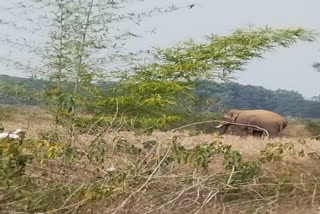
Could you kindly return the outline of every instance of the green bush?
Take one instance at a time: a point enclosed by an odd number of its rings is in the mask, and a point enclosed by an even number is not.
[[[94,140],[86,145],[73,145],[67,142],[63,142],[61,138],[45,138],[38,140],[11,140],[7,139],[0,142],[0,192],[2,197],[0,206],[2,210],[33,213],[38,212],[64,213],[68,212],[81,213],[91,212],[102,213],[125,209],[145,212],[157,209],[169,211],[176,208],[176,212],[185,212],[184,208],[180,207],[179,201],[192,197],[197,198],[199,203],[187,203],[182,206],[191,209],[200,209],[208,203],[208,197],[216,191],[214,202],[232,203],[236,204],[242,200],[247,200],[254,205],[256,194],[267,200],[275,195],[280,198],[284,195],[293,194],[295,190],[299,195],[310,195],[314,198],[320,197],[318,193],[314,193],[314,185],[320,185],[313,177],[309,184],[306,180],[302,191],[292,174],[282,174],[278,167],[279,178],[273,173],[269,174],[270,166],[283,161],[284,155],[301,156],[302,152],[296,151],[295,144],[277,142],[268,144],[261,152],[261,156],[253,160],[245,160],[242,154],[231,146],[218,141],[204,142],[192,148],[187,148],[182,145],[178,137],[174,137],[172,141],[164,145],[156,141],[149,141],[150,145],[144,148],[135,141],[130,141],[124,137],[112,139],[100,139]],[[268,170],[265,170],[265,164],[268,164]],[[314,158],[314,153],[307,156]],[[298,175],[299,181],[301,173],[297,171]]]
[[[316,119],[309,119],[311,120],[306,120],[305,123],[306,124],[308,129],[315,135],[319,135],[320,133],[320,120]]]

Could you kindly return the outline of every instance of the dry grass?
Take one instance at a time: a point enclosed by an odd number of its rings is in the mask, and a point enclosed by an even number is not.
[[[183,131],[167,132],[155,131],[151,134],[147,135],[141,135],[137,136],[135,133],[126,131],[110,132],[105,133],[102,138],[113,146],[114,144],[114,139],[125,138],[127,141],[132,142],[138,147],[142,147],[142,143],[148,141],[155,141],[165,146],[171,143],[174,137],[178,137],[180,143],[187,148],[192,148],[205,142],[209,143],[215,141],[220,141],[228,145],[232,145],[233,148],[240,151],[246,159],[253,159],[259,156],[261,150],[265,148],[267,144],[278,142],[294,144],[296,150],[305,150],[305,152],[316,152],[320,151],[320,144],[319,140],[309,139],[312,134],[304,125],[295,121],[295,122],[290,123],[284,132],[284,137],[272,139],[261,139],[253,137],[244,137],[233,135],[229,135],[219,136],[213,132],[212,134],[208,134],[200,133],[195,135],[190,131]],[[38,138],[40,133],[46,133],[52,131],[55,127],[52,116],[45,110],[37,106],[24,106],[20,107],[16,106],[7,106],[5,107],[14,109],[14,115],[10,120],[2,122],[6,130],[13,130],[17,128],[27,128],[27,138]],[[305,157],[298,157],[293,158],[289,156],[285,159],[292,164],[300,164],[302,168],[310,168],[313,161]],[[78,134],[76,141],[77,145],[85,148],[97,136],[86,134]]]
[[[263,182],[257,183],[243,184],[237,192],[232,192],[234,187],[228,186],[218,187],[217,181],[208,178],[226,173],[222,166],[221,157],[216,158],[210,163],[208,172],[203,174],[189,166],[185,165],[168,173],[161,180],[161,175],[154,174],[148,184],[148,188],[138,187],[128,192],[127,198],[120,197],[112,204],[95,203],[88,208],[86,213],[105,213],[113,211],[128,199],[127,203],[117,213],[147,213],[154,209],[152,213],[196,213],[197,210],[201,213],[278,213],[282,214],[297,213],[320,213],[320,194],[318,189],[313,187],[310,182],[314,179],[320,177],[320,161],[306,156],[302,157],[285,152],[283,160],[269,163],[263,165],[264,172],[262,176]],[[308,139],[312,134],[305,126],[296,122],[291,122],[285,131],[284,137],[273,139],[262,139],[251,137],[243,137],[232,135],[219,136],[213,132],[212,134],[196,134],[191,131],[163,132],[156,131],[149,135],[136,135],[135,133],[122,131],[105,133],[102,137],[112,148],[115,144],[114,139],[122,138],[142,149],[142,143],[148,141],[156,141],[159,148],[163,149],[170,145],[173,138],[178,137],[179,143],[187,148],[192,148],[206,142],[220,141],[228,145],[232,145],[233,149],[240,151],[245,160],[256,160],[261,156],[260,151],[266,148],[267,144],[280,142],[294,145],[296,152],[304,149],[305,153],[313,152],[320,152],[320,141]],[[45,180],[55,180],[64,179],[69,182],[80,183],[88,182],[106,175],[105,169],[112,166],[119,168],[130,164],[134,165],[135,158],[127,154],[115,154],[113,158],[106,158],[103,164],[103,169],[91,164],[87,159],[72,165],[68,165],[69,169],[61,169],[62,162],[57,160],[48,161],[45,169],[36,163],[32,165],[30,171],[33,176],[38,176]],[[51,115],[45,110],[38,107],[4,107],[13,108],[14,116],[2,121],[6,130],[12,130],[18,128],[27,128],[26,138],[38,139],[40,133],[49,132],[55,128]],[[85,151],[96,136],[87,134],[78,134],[74,144]],[[268,192],[268,188],[272,189],[275,184],[286,186],[289,181],[294,184],[287,185],[288,190],[279,191],[272,194]],[[187,185],[181,181],[192,175],[193,179],[198,179],[198,183]],[[207,198],[211,199],[203,205]],[[66,171],[70,173],[65,177]],[[192,210],[195,206],[197,209]]]
[[[225,142],[223,143],[231,144],[236,148],[244,152],[254,152],[258,151],[268,143],[280,140],[281,139],[273,139],[269,140],[265,139],[260,139],[252,137],[244,137],[233,135],[227,135],[219,137],[215,136],[215,130],[213,130],[212,134],[191,134],[193,133],[188,131],[162,132],[156,131],[150,135],[139,136],[140,141],[155,140],[161,142],[168,142],[175,136],[179,136],[183,145],[190,146],[194,146],[200,143],[218,140]],[[28,136],[35,137],[40,133],[52,130],[55,126],[53,122],[53,118],[48,111],[38,106],[1,106],[0,108],[8,108],[13,109],[13,117],[2,121],[5,130],[12,130],[18,128],[27,129]],[[306,139],[313,135],[304,125],[295,121],[289,121],[288,127],[284,131],[281,141],[298,143],[302,139]],[[131,140],[136,140],[137,136],[132,132],[118,132],[114,133],[109,133],[104,136],[106,138],[111,138],[123,136]],[[317,146],[317,141],[308,139],[307,142],[312,148],[320,150]],[[84,134],[81,141],[87,141],[90,136]]]
[[[1,105],[0,110],[2,112],[6,112],[10,108],[10,118],[4,118],[1,122],[5,130],[13,130],[19,128],[26,129],[28,133],[28,136],[33,137],[38,135],[39,133],[51,130],[54,126],[53,122],[53,118],[48,111],[38,106],[19,106]]]

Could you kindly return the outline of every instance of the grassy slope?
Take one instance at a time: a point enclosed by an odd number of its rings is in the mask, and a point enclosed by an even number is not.
[[[221,167],[221,157],[214,157],[208,168],[209,174],[195,173],[193,168],[187,165],[182,165],[163,175],[165,180],[161,180],[161,174],[153,176],[154,187],[150,184],[149,188],[136,193],[135,197],[131,198],[129,191],[125,196],[130,197],[120,213],[126,213],[124,209],[130,209],[130,213],[139,213],[142,209],[146,212],[155,209],[154,213],[166,212],[171,213],[184,213],[193,208],[202,213],[250,213],[254,212],[259,213],[313,213],[320,204],[320,197],[316,186],[310,186],[310,179],[320,177],[319,160],[308,157],[300,157],[286,152],[283,160],[265,164],[263,173],[264,183],[260,181],[256,184],[251,183],[242,187],[240,192],[229,193],[232,189],[226,191],[226,187],[208,186],[197,187],[190,192],[179,196],[186,188],[195,184],[183,186],[180,181],[174,181],[179,177],[195,176],[199,179],[217,174],[226,173]],[[172,141],[174,136],[178,136],[178,141],[187,148],[191,148],[197,145],[217,140],[229,145],[240,152],[245,160],[256,160],[260,155],[260,151],[264,149],[267,144],[280,142],[284,144],[293,144],[297,151],[303,149],[306,153],[320,150],[320,141],[308,139],[311,134],[302,124],[291,122],[286,130],[286,136],[282,139],[266,140],[268,139],[244,138],[231,135],[219,136],[208,134],[190,135],[189,131],[173,132],[155,132],[150,135],[138,136],[131,132],[114,132],[106,133],[103,138],[111,147],[115,144],[113,140],[123,138],[139,147],[143,147],[141,143],[150,140],[155,140],[162,148]],[[0,110],[4,116],[2,122],[6,130],[12,130],[18,128],[27,128],[27,138],[37,139],[40,133],[53,131],[52,117],[44,110],[38,107],[8,107],[2,106]],[[86,159],[71,165],[73,169],[69,173],[68,178],[54,172],[61,170],[60,160],[52,160],[44,169],[48,171],[39,175],[38,164],[30,165],[30,172],[48,180],[65,179],[75,183],[85,183],[105,174],[103,170],[99,171],[96,165],[92,165]],[[117,168],[134,162],[135,156],[115,153],[114,157],[106,160],[103,164],[105,168],[113,166]],[[93,210],[97,213],[101,213],[121,205],[126,199],[122,197],[116,198],[113,204],[98,202],[87,205],[86,211]],[[88,143],[94,139],[95,135],[83,134],[77,136],[76,145],[84,150],[88,149]],[[261,190],[258,185],[266,186],[271,189],[278,183],[279,187],[287,182],[291,183],[285,187],[291,190],[280,190],[270,194],[265,189]],[[205,203],[205,199],[215,192],[223,192],[224,195],[213,197],[201,207],[201,203]],[[11,109],[9,115],[4,113]],[[200,191],[200,197],[197,192],[196,188]],[[188,202],[198,200],[194,203]],[[169,189],[165,189],[166,184]],[[250,197],[245,194],[249,193]]]

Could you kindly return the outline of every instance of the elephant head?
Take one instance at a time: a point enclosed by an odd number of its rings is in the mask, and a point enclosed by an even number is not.
[[[230,110],[230,111],[226,113],[223,117],[223,122],[222,122],[217,126],[215,127],[220,129],[223,128],[221,132],[222,132],[223,135],[226,131],[227,131],[228,127],[234,123],[236,123],[237,118],[239,117],[240,111],[241,110]]]

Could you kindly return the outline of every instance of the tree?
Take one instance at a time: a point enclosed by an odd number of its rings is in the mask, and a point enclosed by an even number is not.
[[[172,48],[160,49],[156,49],[153,53],[153,63],[135,66],[132,71],[133,75],[123,78],[120,84],[116,85],[115,89],[125,86],[127,93],[123,93],[119,96],[111,97],[108,94],[104,99],[109,101],[102,104],[105,109],[110,109],[112,105],[121,104],[121,109],[127,109],[122,113],[131,115],[130,117],[139,115],[142,120],[146,115],[150,120],[159,118],[165,115],[171,115],[173,120],[177,120],[183,111],[187,107],[186,103],[191,104],[195,100],[191,93],[195,81],[204,79],[223,80],[230,78],[233,72],[244,70],[244,65],[254,58],[261,58],[264,52],[273,50],[277,47],[289,47],[290,45],[299,41],[313,41],[314,37],[313,32],[307,31],[301,28],[293,29],[273,29],[268,27],[259,29],[239,29],[230,35],[222,36],[212,36],[208,37],[208,42],[200,44],[193,41],[182,42]],[[182,103],[184,108],[180,108]]]
[[[73,1],[69,0],[43,1],[30,1],[37,5],[41,4],[52,12],[49,18],[53,18],[53,24],[50,29],[50,37],[45,54],[45,60],[47,69],[43,69],[52,82],[51,87],[47,92],[48,97],[53,100],[58,112],[71,116],[71,122],[76,112],[75,107],[82,106],[96,114],[108,115],[112,121],[114,114],[130,120],[138,121],[147,126],[160,126],[180,119],[190,111],[196,100],[192,93],[195,81],[206,79],[217,81],[230,79],[234,72],[244,70],[244,65],[254,58],[261,58],[266,51],[271,51],[278,47],[287,47],[299,41],[313,41],[314,33],[301,28],[287,29],[257,28],[239,29],[230,35],[219,36],[215,35],[208,36],[206,42],[198,43],[192,40],[180,43],[173,47],[164,49],[158,48],[142,55],[127,53],[121,49],[125,44],[127,38],[133,38],[139,36],[132,32],[122,32],[119,28],[119,22],[126,20],[137,22],[156,13],[162,13],[176,11],[176,7],[170,7],[166,9],[153,9],[147,13],[126,10],[122,11],[122,6],[126,6],[127,1],[111,1],[93,0]],[[106,94],[97,82],[107,77],[118,80]],[[112,66],[115,61],[124,64],[123,69],[116,69]],[[147,56],[150,63],[145,64],[138,60],[143,56]],[[70,94],[70,83],[73,87]]]

